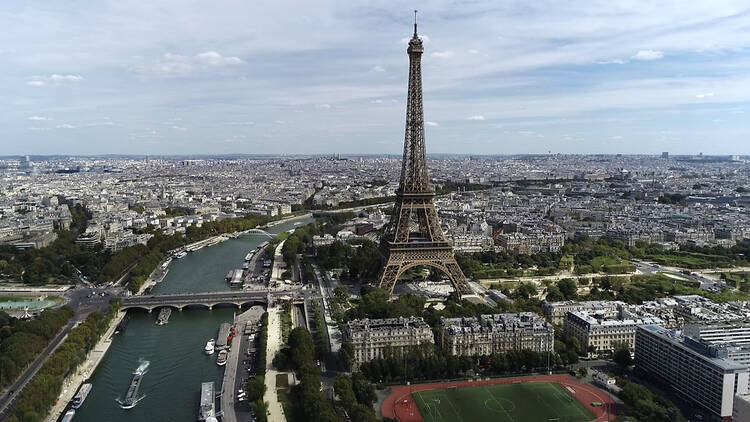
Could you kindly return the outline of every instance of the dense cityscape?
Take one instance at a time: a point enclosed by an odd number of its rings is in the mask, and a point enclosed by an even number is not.
[[[0,156],[0,419],[12,422],[131,421],[290,422],[639,421],[750,421],[750,156],[727,143],[728,154],[676,151],[653,153],[585,154],[542,153],[430,154],[425,128],[441,125],[424,117],[422,63],[431,38],[422,34],[414,11],[413,34],[402,40],[409,62],[406,89],[406,108],[403,154],[321,153],[219,153],[209,148],[201,154],[8,154]],[[175,76],[246,62],[211,51],[192,58],[167,53],[158,69],[134,68],[141,76],[158,71]],[[84,80],[83,76],[28,78],[30,88]],[[434,70],[435,60],[454,58],[454,51],[439,51],[425,56],[426,69]],[[643,49],[629,60],[660,60],[664,52]],[[34,115],[34,123],[53,119]],[[465,120],[485,121],[483,114]]]

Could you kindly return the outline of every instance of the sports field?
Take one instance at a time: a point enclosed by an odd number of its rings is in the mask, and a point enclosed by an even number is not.
[[[524,383],[500,384],[427,390],[413,392],[412,396],[425,422],[480,422],[485,421],[502,422],[550,421],[565,422],[587,422],[596,419],[595,415],[571,395],[567,389],[556,382],[527,382]]]

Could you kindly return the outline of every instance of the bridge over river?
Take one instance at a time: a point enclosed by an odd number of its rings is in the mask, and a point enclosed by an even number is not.
[[[289,295],[289,292],[245,291],[229,291],[227,292],[198,293],[158,295],[146,296],[131,296],[122,298],[121,310],[134,309],[144,309],[150,312],[158,308],[165,307],[170,307],[180,310],[188,306],[194,307],[204,307],[210,309],[217,305],[233,305],[239,308],[258,304],[266,306],[270,302],[276,297],[284,295]]]

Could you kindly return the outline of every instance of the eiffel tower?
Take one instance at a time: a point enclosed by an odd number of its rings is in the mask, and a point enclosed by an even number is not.
[[[415,12],[414,33],[407,50],[410,62],[404,148],[400,183],[390,221],[381,240],[381,250],[387,261],[380,276],[380,286],[392,293],[396,283],[405,270],[417,266],[427,266],[440,271],[449,277],[455,290],[460,296],[473,294],[454,256],[451,244],[443,233],[433,200],[435,193],[430,185],[427,170],[422,96],[421,57],[424,51],[422,41],[417,34],[416,11]]]

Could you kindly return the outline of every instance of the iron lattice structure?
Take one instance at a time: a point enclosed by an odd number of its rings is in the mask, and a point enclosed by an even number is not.
[[[451,244],[443,233],[433,199],[435,194],[429,182],[426,160],[422,91],[421,58],[424,51],[422,42],[417,33],[417,26],[415,21],[413,38],[409,41],[408,52],[410,62],[404,148],[400,182],[391,219],[381,240],[381,250],[386,258],[386,263],[380,276],[380,287],[385,288],[392,293],[396,283],[405,270],[417,266],[427,266],[440,271],[449,277],[457,293],[462,296],[472,293],[467,281],[454,256]]]

